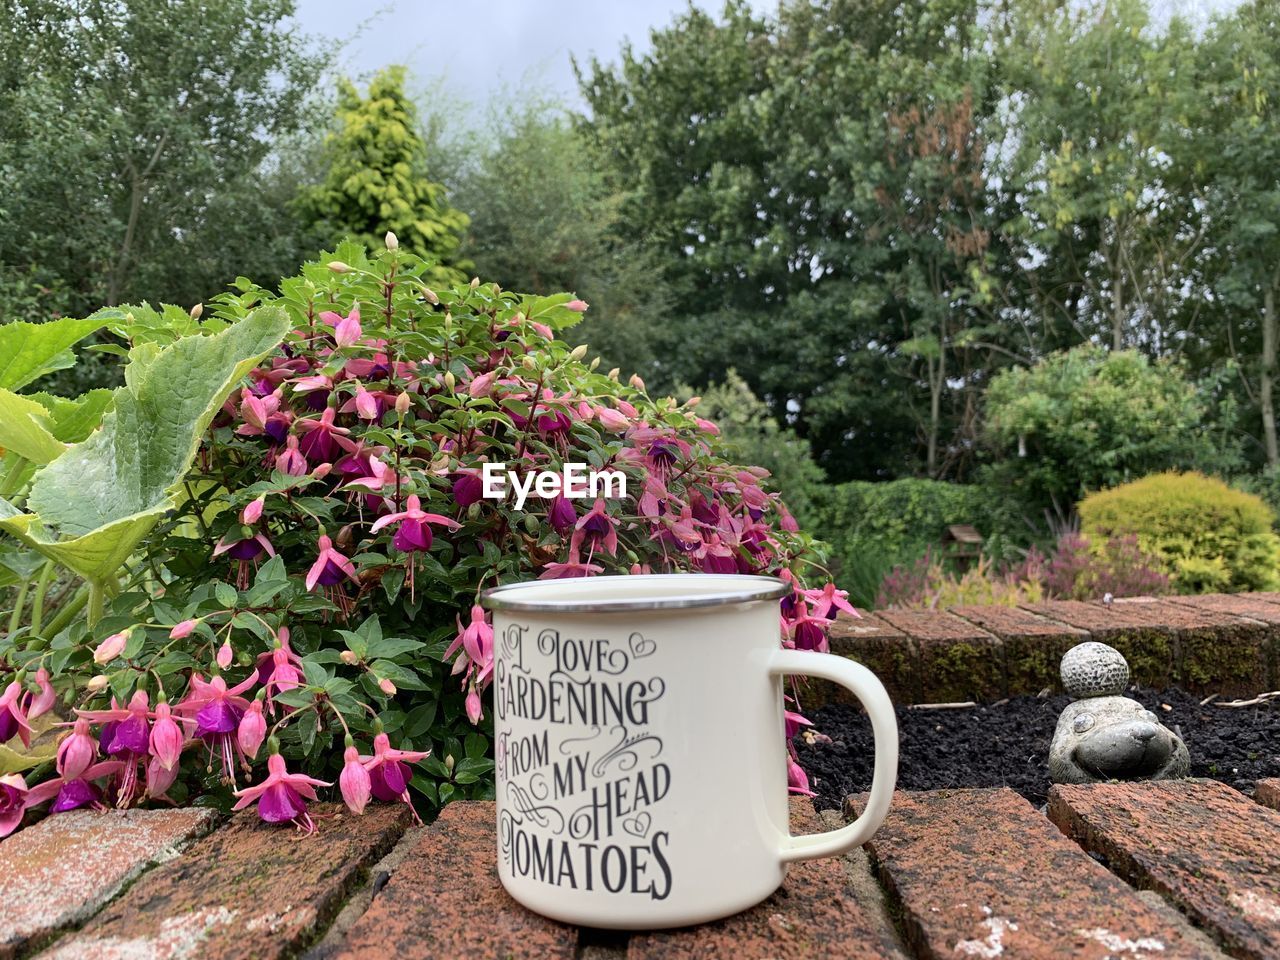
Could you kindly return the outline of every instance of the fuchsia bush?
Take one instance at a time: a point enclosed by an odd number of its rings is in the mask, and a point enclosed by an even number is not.
[[[556,337],[588,308],[567,295],[539,298],[507,293],[488,283],[435,292],[421,281],[428,265],[390,245],[376,257],[347,244],[270,293],[245,281],[217,300],[203,324],[174,309],[129,308],[111,313],[112,328],[137,351],[220,330],[265,306],[284,308],[291,333],[226,397],[180,486],[179,507],[164,515],[117,577],[98,613],[47,629],[16,630],[0,646],[0,668],[12,675],[0,704],[0,741],[27,737],[29,720],[56,707],[70,726],[53,757],[0,782],[0,835],[18,826],[23,810],[51,801],[51,811],[203,796],[311,830],[307,804],[332,785],[356,814],[372,799],[435,808],[454,798],[492,796],[487,696],[494,636],[477,598],[480,589],[510,580],[651,571],[773,573],[796,584],[779,611],[787,646],[825,650],[827,626],[848,601],[831,583],[805,588],[813,550],[759,470],[730,463],[718,454],[717,428],[696,415],[696,403],[650,398],[637,378],[624,385]],[[480,469],[487,460],[524,470],[581,462],[627,474],[627,499],[500,501],[480,498]],[[803,772],[791,763],[791,787],[807,790]]]

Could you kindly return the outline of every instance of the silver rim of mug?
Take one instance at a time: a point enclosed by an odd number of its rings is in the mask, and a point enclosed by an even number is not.
[[[655,595],[632,599],[586,600],[562,600],[538,594],[553,594],[566,586],[566,580],[538,580],[507,584],[487,589],[480,594],[480,604],[488,610],[534,613],[587,613],[702,608],[757,601],[778,600],[792,590],[792,585],[778,578],[758,575],[710,574],[646,574],[591,577],[591,583],[616,583],[643,580],[655,585]],[[693,577],[734,583],[733,589],[694,595],[661,595],[660,589],[663,584],[686,583]]]

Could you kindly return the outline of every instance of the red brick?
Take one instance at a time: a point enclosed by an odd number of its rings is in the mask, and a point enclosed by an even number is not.
[[[393,846],[410,821],[404,805],[372,805],[362,817],[350,816],[341,804],[315,804],[311,811],[319,827],[316,835],[302,836],[293,827],[261,823],[253,810],[237,815],[228,825],[199,841],[183,856],[147,874],[78,933],[59,942],[46,956],[50,960],[131,960],[136,957],[158,960],[199,957],[203,960],[273,960],[294,955],[332,918],[365,869]]]
[[[741,960],[801,960],[832,957],[885,958],[898,955],[892,945],[882,941],[876,926],[848,892],[844,865],[838,857],[793,863],[783,887],[761,904],[726,919],[685,929],[632,935],[627,952],[627,960],[700,960],[704,958],[737,958]],[[827,829],[806,797],[791,799],[791,824],[794,833],[813,833]]]
[[[1132,889],[1064,837],[1025,800],[1006,788],[897,793],[887,820],[869,843],[877,869],[902,919],[903,930],[916,955],[933,960],[954,960],[965,957],[1053,958],[1158,957],[1164,960],[1208,956],[1200,947],[1174,929]],[[847,813],[860,809],[861,798],[850,797]]]
[[[1005,681],[1000,640],[966,620],[946,612],[911,610],[887,610],[878,614],[888,623],[912,637],[918,650],[922,702],[936,702],[997,699],[1005,695]]]
[[[896,702],[917,702],[920,694],[917,645],[907,635],[875,615],[865,613],[857,619],[842,613],[829,629],[830,649],[832,653],[855,660],[874,672]],[[811,693],[809,700],[819,702],[855,702],[856,698],[843,687],[826,681],[810,680]]]
[[[349,929],[344,946],[331,955],[346,960],[431,960],[456,957],[470,960],[538,958],[573,960],[577,946],[577,930],[530,912],[510,898],[498,881],[496,865],[495,810],[492,802],[456,802],[447,806],[416,848],[398,868],[362,918]]]
[[[1280,778],[1270,778],[1257,781],[1254,796],[1255,801],[1276,810],[1280,810]]]
[[[1008,695],[1036,694],[1045,688],[1061,692],[1060,662],[1063,655],[1072,647],[1091,638],[1086,631],[1058,623],[1017,607],[991,606],[965,606],[950,611],[999,637],[1003,646]]]
[[[1168,599],[1136,601],[1121,598],[1115,604],[1134,604],[1134,612],[1158,628],[1171,631],[1176,639],[1175,679],[1181,686],[1198,693],[1215,692],[1230,695],[1258,693],[1267,681],[1270,669],[1271,629],[1259,620],[1245,618],[1220,610],[1203,609]]]
[[[1265,624],[1258,657],[1260,675],[1243,678],[1246,682],[1236,685],[1236,689],[1222,692],[1259,692],[1264,685],[1267,690],[1280,686],[1280,601],[1280,594],[1209,594],[1170,598],[1171,602],[1192,607],[1206,614],[1233,622],[1240,618]]]
[[[1155,602],[1153,598],[1139,598],[1135,601],[1116,602],[1108,606],[1100,602],[1054,601],[1023,605],[1023,609],[1069,626],[1089,631],[1092,639],[1114,646],[1127,658],[1134,683],[1161,688],[1168,686],[1174,681],[1177,665],[1177,638],[1175,629],[1157,624],[1140,610],[1146,604]]]
[[[34,947],[56,931],[92,915],[148,866],[173,857],[184,843],[210,827],[217,818],[210,810],[187,809],[183,810],[75,811],[54,815],[0,842],[0,958],[7,958]]]
[[[1049,815],[1056,824],[1085,848],[1105,857],[1113,871],[1135,885],[1155,890],[1186,913],[1195,924],[1208,929],[1233,956],[1259,960],[1280,956],[1280,814],[1252,801],[1226,785],[1212,781],[1187,780],[1149,783],[1122,783],[1054,787],[1050,792]]]

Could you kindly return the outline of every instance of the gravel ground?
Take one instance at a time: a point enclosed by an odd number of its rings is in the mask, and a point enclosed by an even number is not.
[[[1039,806],[1046,801],[1048,788],[1047,753],[1057,717],[1071,699],[1065,695],[1045,698],[1026,696],[971,708],[946,710],[896,709],[901,741],[898,788],[917,790],[965,787],[1008,786]],[[1165,725],[1181,733],[1191,755],[1192,776],[1216,779],[1249,793],[1257,779],[1280,776],[1280,702],[1244,708],[1200,706],[1198,698],[1178,689],[1159,691],[1132,688],[1127,694],[1157,713]],[[808,714],[814,725],[795,738],[800,762],[809,775],[819,808],[837,808],[846,795],[866,790],[870,783],[872,754],[870,725],[859,708],[834,703]]]

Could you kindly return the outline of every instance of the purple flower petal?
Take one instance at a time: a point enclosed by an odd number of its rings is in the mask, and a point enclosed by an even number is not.
[[[408,766],[399,761],[387,761],[380,764],[370,771],[371,789],[374,796],[384,802],[393,802],[399,799],[406,789],[410,774]]]
[[[100,800],[101,794],[97,787],[92,784],[81,779],[76,779],[65,783],[61,788],[50,810],[55,813],[81,808],[95,803]]]
[[[117,755],[123,753],[147,754],[149,742],[149,726],[144,716],[134,716],[115,725],[115,729],[105,751],[109,755]]]
[[[259,816],[264,821],[274,823],[291,821],[306,813],[306,804],[302,797],[291,787],[284,783],[277,783],[268,788],[260,797],[258,805]]]
[[[427,523],[418,520],[408,519],[400,523],[393,538],[393,544],[396,549],[402,552],[415,552],[428,550],[433,542],[433,535]]]
[[[203,738],[232,733],[237,730],[243,711],[224,699],[212,699],[197,714],[196,736]]]

